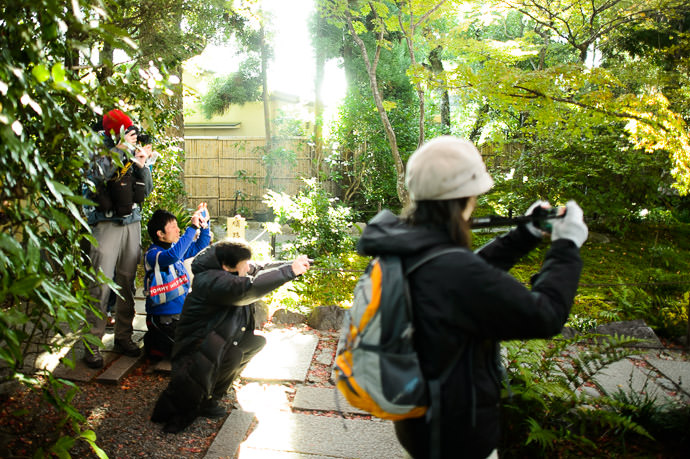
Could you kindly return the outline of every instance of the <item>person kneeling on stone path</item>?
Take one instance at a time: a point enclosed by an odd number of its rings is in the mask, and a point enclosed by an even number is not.
[[[147,323],[147,331],[144,337],[144,346],[147,357],[156,360],[170,357],[174,341],[175,331],[190,284],[188,273],[183,263],[184,260],[195,256],[210,244],[211,238],[209,220],[203,217],[201,207],[192,214],[189,225],[182,236],[175,215],[165,210],[157,209],[148,222],[147,227],[152,243],[145,255],[146,278],[145,280]],[[178,277],[164,285],[156,285],[156,275],[170,272],[171,267]]]
[[[265,338],[254,334],[255,322],[251,305],[265,295],[289,281],[306,272],[310,267],[308,258],[301,254],[292,263],[276,262],[261,264],[250,261],[251,249],[244,239],[230,239],[213,244],[198,254],[192,264],[193,280],[191,292],[187,295],[176,331],[171,360],[172,368],[169,384],[158,398],[151,417],[152,422],[164,423],[163,432],[176,433],[190,425],[197,416],[210,417],[221,417],[227,414],[219,402],[234,380],[249,362],[266,344]]]

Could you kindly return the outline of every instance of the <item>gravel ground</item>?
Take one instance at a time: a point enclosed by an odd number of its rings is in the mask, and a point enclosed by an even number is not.
[[[179,434],[162,433],[162,425],[151,423],[149,417],[159,394],[167,386],[168,375],[153,372],[149,363],[145,361],[118,385],[106,385],[95,382],[75,384],[79,389],[72,403],[80,413],[86,417],[88,428],[93,429],[97,436],[97,443],[105,452],[109,458],[202,458],[226,419],[197,418],[193,424]],[[40,398],[40,394],[23,389],[9,396],[5,395],[0,396],[0,457],[9,458],[32,457],[39,449],[55,441],[53,433],[60,422],[60,418],[50,404]],[[313,360],[306,384],[320,386],[329,385],[330,368]],[[82,439],[69,451],[73,458],[98,457]],[[320,333],[315,331],[320,337],[319,350],[325,347],[335,352],[336,334],[330,332]],[[236,402],[232,389],[221,402],[230,412]],[[245,382],[241,380],[234,383],[238,390]]]

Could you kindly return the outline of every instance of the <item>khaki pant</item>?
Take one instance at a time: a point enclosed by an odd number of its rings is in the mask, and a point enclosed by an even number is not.
[[[93,228],[93,235],[98,242],[98,246],[91,246],[90,255],[94,268],[100,269],[108,276],[112,276],[119,288],[119,295],[116,302],[115,317],[115,340],[126,340],[131,338],[133,331],[132,323],[135,314],[132,287],[136,274],[136,269],[141,257],[141,226],[139,221],[126,225],[106,221],[96,224]],[[91,326],[91,333],[100,339],[104,335],[106,323],[106,312],[110,290],[106,284],[95,284],[90,289],[90,293],[97,301],[98,307],[103,317],[99,319],[89,311],[87,315],[87,320]]]

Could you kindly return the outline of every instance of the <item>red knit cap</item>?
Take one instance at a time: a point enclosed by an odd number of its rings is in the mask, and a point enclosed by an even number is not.
[[[118,109],[113,109],[104,115],[103,120],[103,127],[107,135],[112,135],[112,133],[119,135],[122,129],[126,129],[133,125],[131,119],[124,113]]]

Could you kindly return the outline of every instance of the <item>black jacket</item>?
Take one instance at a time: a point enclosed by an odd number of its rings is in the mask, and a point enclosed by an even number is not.
[[[296,278],[290,265],[283,262],[275,262],[263,264],[251,263],[249,275],[241,277],[223,270],[216,257],[214,244],[198,254],[192,264],[193,280],[192,290],[186,297],[180,320],[177,325],[175,344],[172,357],[187,353],[196,349],[201,341],[213,330],[218,327],[225,330],[231,321],[238,325],[229,331],[228,339],[239,340],[244,332],[252,332],[254,328],[254,319],[250,305],[283,284]]]
[[[238,276],[223,270],[216,257],[214,244],[198,254],[192,264],[193,280],[192,289],[186,298],[175,333],[175,342],[171,356],[172,370],[170,387],[181,411],[193,412],[212,392],[227,348],[240,342],[245,334],[253,334],[254,320],[251,304],[281,285],[296,277],[290,265],[283,262],[263,264],[251,264],[249,276]]]
[[[466,350],[442,388],[443,444],[456,451],[459,444],[473,456],[487,456],[497,445],[501,370],[498,341],[502,340],[550,337],[559,333],[567,319],[576,292],[582,265],[578,247],[568,239],[555,241],[546,255],[542,268],[531,280],[532,288],[528,289],[507,272],[519,259],[538,245],[540,240],[523,227],[519,227],[487,244],[475,253],[471,251],[442,255],[430,261],[411,274],[409,280],[415,323],[415,345],[427,380],[438,378],[462,348]],[[383,211],[370,221],[358,243],[358,252],[367,255],[395,254],[403,257],[404,264],[409,265],[435,249],[454,246],[447,231],[443,228],[407,226],[389,211]],[[406,446],[400,432],[416,432],[424,428],[423,419],[396,422],[399,439]]]

